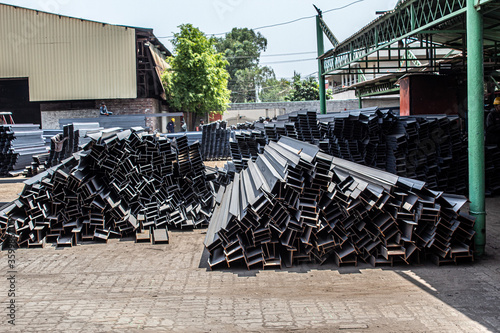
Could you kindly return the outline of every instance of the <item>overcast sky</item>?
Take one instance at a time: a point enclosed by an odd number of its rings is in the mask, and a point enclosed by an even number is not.
[[[157,37],[168,37],[178,30],[179,24],[190,23],[199,28],[206,34],[216,34],[230,31],[234,27],[256,28],[301,19],[296,22],[257,30],[268,39],[268,47],[261,59],[261,64],[271,66],[278,77],[292,78],[294,70],[305,76],[317,72],[316,45],[315,19],[306,17],[314,16],[316,12],[313,7],[313,3],[324,12],[346,6],[346,8],[335,10],[324,14],[324,19],[338,39],[342,41],[376,18],[375,12],[393,9],[398,0],[315,0],[311,1],[295,0],[188,0],[177,1],[157,0],[123,0],[119,2],[107,0],[0,0],[0,2],[65,15],[114,24],[152,28]],[[160,38],[166,47],[173,50],[168,38]],[[325,51],[333,47],[325,37]],[[281,54],[290,54],[285,56],[274,56]]]

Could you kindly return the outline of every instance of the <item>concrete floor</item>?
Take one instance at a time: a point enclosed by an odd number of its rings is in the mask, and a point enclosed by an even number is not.
[[[5,305],[13,298],[16,302],[16,326],[9,325],[6,306],[1,307],[0,331],[39,332],[133,332],[137,331],[164,332],[231,332],[235,331],[364,332],[500,332],[500,198],[487,198],[487,256],[475,262],[438,267],[428,262],[420,265],[374,268],[363,263],[356,267],[337,267],[333,264],[318,265],[304,265],[292,269],[274,270],[252,270],[240,269],[211,271],[206,268],[203,249],[204,230],[186,231],[172,231],[170,245],[137,244],[126,240],[116,240],[106,244],[92,244],[68,248],[20,249],[16,251],[15,298],[8,297],[8,252],[0,252],[0,269],[4,276],[0,285],[0,302]],[[21,188],[8,189],[0,179],[0,190],[2,201],[12,200]]]

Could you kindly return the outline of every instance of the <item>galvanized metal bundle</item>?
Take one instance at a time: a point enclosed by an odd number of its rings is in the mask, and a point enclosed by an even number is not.
[[[459,211],[467,200],[463,197],[429,190],[424,183],[361,165],[322,153],[317,146],[283,136],[278,143],[270,142],[255,161],[248,161],[248,167],[235,174],[234,181],[225,187],[221,186],[216,197],[216,205],[204,243],[209,253],[209,267],[230,266],[241,263],[247,267],[290,266],[304,262],[324,262],[332,257],[338,265],[345,263],[369,262],[374,265],[399,261],[407,263],[428,256],[438,262],[456,261],[462,258],[472,258],[472,245],[474,218]]]
[[[0,174],[6,175],[11,171],[21,171],[32,162],[32,156],[47,152],[39,125],[31,124],[10,124],[8,125],[0,125]]]
[[[0,212],[0,242],[4,242],[8,234],[16,238],[20,246],[41,246],[47,241],[56,241],[58,245],[71,245],[87,240],[107,240],[112,237],[135,235],[137,241],[145,240],[153,242],[168,241],[167,226],[182,228],[191,228],[207,224],[212,212],[214,191],[211,183],[207,180],[198,142],[189,146],[185,136],[173,141],[147,133],[141,127],[123,131],[109,130],[90,135],[93,140],[80,152],[65,160],[60,164],[27,181],[19,198]]]

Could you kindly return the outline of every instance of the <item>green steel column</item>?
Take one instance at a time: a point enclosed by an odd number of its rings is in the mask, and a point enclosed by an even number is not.
[[[358,102],[359,105],[359,109],[362,109],[362,96],[360,96],[362,95],[358,96],[359,101],[358,99],[359,104]]]
[[[476,217],[475,228],[476,233],[474,238],[475,244],[476,255],[480,256],[484,254],[486,237],[485,226],[485,184],[484,139],[484,116],[483,87],[484,81],[483,54],[483,21],[482,14],[474,6],[476,0],[467,0],[467,66],[468,112],[468,127],[469,187],[470,213]]]
[[[325,88],[323,71],[322,60],[318,59],[318,76],[319,84],[320,106],[320,110],[321,114],[326,114],[326,92]],[[324,49],[323,32],[320,25],[320,18],[318,14],[316,17],[317,43],[317,51],[318,57],[324,54]]]

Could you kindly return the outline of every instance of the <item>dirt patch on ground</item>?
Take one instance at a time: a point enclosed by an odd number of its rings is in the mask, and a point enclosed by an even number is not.
[[[10,177],[0,178],[0,203],[7,203],[13,201],[19,197],[19,193],[23,190],[24,186],[24,182],[27,178],[21,176],[16,177]]]
[[[229,160],[221,160],[217,161],[206,161],[204,162],[205,166],[211,167],[215,168],[213,167],[223,168],[224,166]]]

